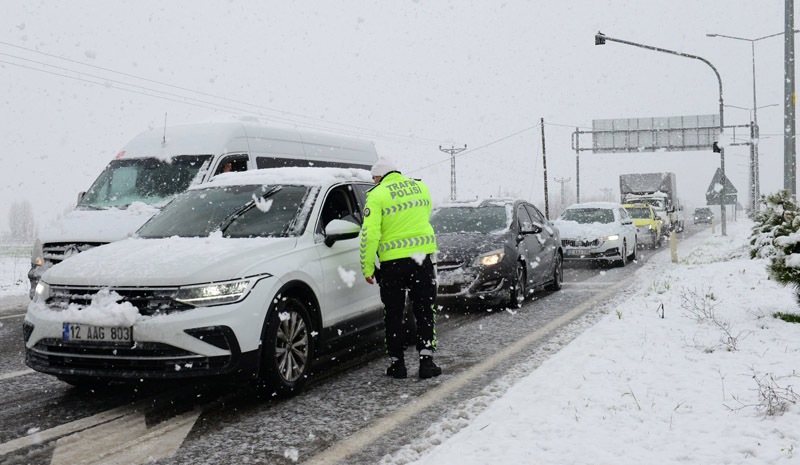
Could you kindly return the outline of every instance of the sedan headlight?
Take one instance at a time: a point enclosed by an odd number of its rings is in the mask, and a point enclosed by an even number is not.
[[[485,253],[474,259],[471,265],[474,266],[482,265],[483,266],[492,266],[497,264],[501,262],[504,257],[504,249],[498,249],[493,251]]]
[[[619,239],[619,235],[618,234],[614,234],[606,237],[602,237],[601,236],[600,241],[615,241]]]
[[[34,293],[34,298],[33,296],[34,301],[43,302],[49,298],[50,294],[50,285],[41,280],[39,280],[35,288]]]
[[[247,278],[247,280],[183,287],[179,288],[173,298],[173,300],[186,304],[199,307],[204,306],[212,306],[233,303],[244,299],[254,281]]]

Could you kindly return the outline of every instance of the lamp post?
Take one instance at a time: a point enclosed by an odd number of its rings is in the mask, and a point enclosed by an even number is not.
[[[616,42],[646,49],[675,55],[693,59],[700,60],[711,68],[714,72],[718,81],[719,89],[719,125],[720,137],[722,136],[724,125],[724,115],[723,111],[724,107],[721,77],[716,68],[707,60],[701,57],[694,55],[637,43],[609,37],[599,31],[595,36],[595,45],[603,45],[608,41]],[[721,232],[724,237],[726,234],[726,210],[725,201],[727,201],[725,175],[725,164],[724,147],[720,144],[715,144],[715,151],[718,150],[720,154],[720,167],[723,179],[720,195],[721,217]]]
[[[781,32],[753,39],[727,35],[710,33],[706,34],[707,37],[718,38],[724,38],[743,41],[750,42],[751,46],[752,76],[753,97],[752,116],[752,121],[754,128],[753,134],[751,162],[754,175],[751,181],[755,184],[751,186],[751,192],[754,196],[750,206],[752,211],[756,211],[758,207],[758,199],[760,196],[760,184],[758,140],[758,132],[757,109],[764,107],[757,107],[756,88],[755,43],[761,40],[786,34]],[[800,31],[794,30],[795,33]]]
[[[759,130],[755,113],[759,109],[778,106],[780,105],[776,103],[752,108],[748,108],[725,104],[726,107],[748,111],[751,124],[750,161],[750,175],[749,179],[750,191],[750,203],[749,207],[751,212],[755,213],[759,210],[758,200],[760,197],[760,171],[758,150],[759,136]]]

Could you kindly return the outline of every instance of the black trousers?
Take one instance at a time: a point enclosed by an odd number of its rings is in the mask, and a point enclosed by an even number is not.
[[[404,258],[380,263],[380,293],[384,309],[384,320],[386,328],[386,337],[387,355],[403,360],[406,344],[403,317],[407,292],[415,315],[417,338],[416,347],[418,351],[426,349],[432,351],[436,351],[435,312],[435,305],[437,289],[434,266],[429,255],[419,265],[413,258]]]

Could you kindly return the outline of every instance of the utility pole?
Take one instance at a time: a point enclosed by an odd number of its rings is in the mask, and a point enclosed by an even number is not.
[[[795,133],[796,126],[795,119],[795,69],[794,46],[794,0],[785,0],[785,30],[784,34],[785,46],[784,79],[784,189],[788,191],[793,199],[796,195],[796,156]]]
[[[463,148],[454,148],[452,145],[450,149],[440,147],[439,145],[439,150],[443,152],[451,154],[451,187],[450,200],[455,202],[456,198],[456,182],[455,159],[455,155],[459,153],[467,148],[466,143]]]
[[[575,134],[575,140],[576,162],[576,202],[580,204],[580,156],[579,139],[580,141],[579,130],[580,128],[576,127]]]
[[[554,178],[554,181],[560,183],[561,187],[560,189],[561,201],[561,205],[562,209],[566,208],[566,193],[565,184],[570,181],[571,178],[564,178],[558,179]]]
[[[544,186],[544,192],[545,214],[546,219],[549,220],[549,205],[548,186],[547,169],[546,160],[545,137],[545,129],[544,122],[543,118],[540,118],[541,129],[542,145],[543,166]]]

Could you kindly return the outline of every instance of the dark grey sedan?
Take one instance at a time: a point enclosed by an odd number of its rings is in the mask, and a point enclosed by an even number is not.
[[[459,302],[476,303],[487,305],[506,305],[512,308],[519,308],[527,296],[539,289],[560,290],[562,285],[563,271],[563,253],[558,231],[534,205],[519,199],[487,199],[452,203],[438,207],[432,213],[431,222],[437,234],[438,256],[438,303],[446,305]]]

